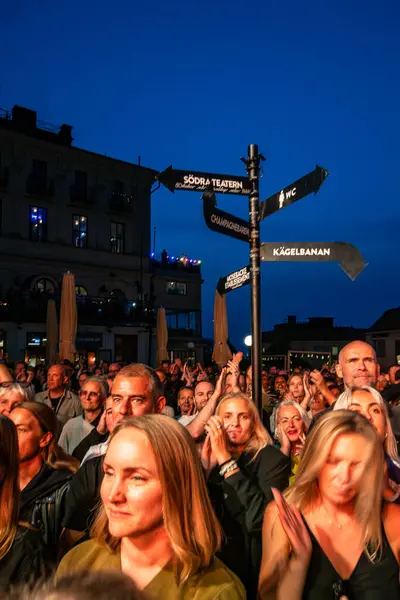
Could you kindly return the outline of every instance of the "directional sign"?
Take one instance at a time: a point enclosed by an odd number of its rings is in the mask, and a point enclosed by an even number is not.
[[[249,195],[251,190],[250,182],[247,177],[242,176],[226,175],[173,169],[172,165],[156,176],[157,180],[172,192],[179,190],[200,192],[212,188],[215,193],[242,195]]]
[[[316,194],[329,173],[328,171],[317,165],[315,170],[304,176],[295,182],[281,190],[272,196],[260,203],[260,221],[277,211],[299,200],[312,193]]]
[[[367,265],[364,260],[359,250],[354,246],[350,244],[341,242],[304,242],[273,243],[267,242],[261,244],[261,261],[326,261],[341,262],[340,266],[350,278],[354,281]]]
[[[220,278],[217,287],[217,291],[222,295],[239,288],[244,286],[250,284],[250,267],[249,265],[232,273],[226,276],[227,277]]]
[[[216,207],[213,198],[215,198],[214,194],[207,191],[203,195],[203,213],[207,226],[212,230],[249,243],[249,223],[245,220],[218,209]]]

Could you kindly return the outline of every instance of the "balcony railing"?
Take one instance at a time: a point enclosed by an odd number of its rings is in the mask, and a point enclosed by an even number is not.
[[[77,296],[78,323],[90,325],[105,325],[110,327],[114,325],[155,325],[155,311],[150,309],[147,303],[138,301],[123,301],[112,298],[108,298],[85,296]],[[0,300],[0,321],[29,322],[46,322],[47,304],[49,298],[55,298],[59,315],[60,295],[49,295],[39,292],[28,292],[26,293],[8,293],[6,300]]]
[[[166,256],[162,254],[156,254],[152,253],[150,257],[150,266],[154,269],[162,269],[168,271],[179,271],[187,273],[201,273],[201,261],[196,259],[191,259],[185,256],[184,257]]]
[[[123,213],[128,213],[126,214],[132,213],[134,204],[133,195],[125,193],[117,192],[112,192],[109,196],[109,207],[110,211],[114,212]]]

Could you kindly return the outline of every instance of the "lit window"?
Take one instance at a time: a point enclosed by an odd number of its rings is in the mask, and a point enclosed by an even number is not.
[[[187,293],[186,283],[183,283],[174,281],[170,281],[166,283],[166,290],[167,294],[174,295],[186,295]]]
[[[31,206],[30,209],[30,240],[38,242],[47,242],[47,209]]]
[[[88,294],[87,289],[82,286],[77,285],[76,287],[75,285],[75,292],[77,296],[87,296]]]
[[[72,224],[73,246],[80,248],[87,248],[87,239],[88,221],[88,217],[81,215],[73,215],[72,220]]]
[[[115,253],[124,253],[125,241],[125,226],[123,223],[111,222],[110,239],[111,251]]]
[[[35,284],[33,290],[42,293],[50,294],[54,294],[55,290],[55,286],[53,282],[49,279],[45,278],[42,278],[37,280]]]

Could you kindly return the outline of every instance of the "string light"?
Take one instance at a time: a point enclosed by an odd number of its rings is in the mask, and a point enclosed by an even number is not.
[[[184,254],[185,255],[177,256],[171,256],[167,255],[166,259],[167,257],[168,262],[173,263],[182,263],[185,265],[190,265],[197,266],[201,265],[201,260],[197,259],[193,259]],[[158,259],[158,258],[154,252],[151,252],[149,257]]]

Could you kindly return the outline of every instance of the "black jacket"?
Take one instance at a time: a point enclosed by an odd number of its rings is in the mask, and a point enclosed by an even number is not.
[[[84,437],[82,441],[77,445],[72,454],[72,456],[76,458],[81,462],[90,448],[90,447],[106,441],[109,436],[109,433],[103,434],[99,434],[95,426],[94,428],[88,435]]]
[[[49,574],[50,572],[47,553],[40,534],[25,527],[19,526],[14,542],[9,551],[0,561],[0,591],[4,592],[12,585],[32,582]]]
[[[59,539],[62,529],[62,521],[64,516],[66,495],[70,484],[72,473],[67,470],[56,470],[48,466],[44,466],[40,471],[21,492],[21,507],[20,518],[39,530],[46,546],[51,551],[55,553],[54,558],[56,561],[56,551]]]
[[[88,460],[82,465],[72,479],[66,500],[66,509],[62,527],[69,529],[83,532],[88,530],[95,516],[96,508],[100,501],[100,489],[104,474],[103,468],[104,456],[99,456]]]
[[[274,487],[283,491],[288,485],[290,473],[290,460],[271,444],[261,450],[253,462],[250,455],[243,453],[237,461],[240,471],[224,480],[219,474],[219,465],[211,472],[208,482],[209,492],[216,512],[225,534],[225,541],[219,554],[222,561],[234,572],[239,576],[246,588],[248,600],[252,600],[256,598],[262,548],[261,543],[262,524],[266,505],[273,499],[271,488]]]

